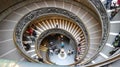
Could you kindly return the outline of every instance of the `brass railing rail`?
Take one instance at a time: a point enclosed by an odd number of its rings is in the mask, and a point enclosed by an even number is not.
[[[100,66],[98,67],[109,64],[118,60],[120,60],[120,51],[119,54],[115,55],[115,56],[108,59],[104,61],[94,64],[87,65],[84,67],[93,67]]]

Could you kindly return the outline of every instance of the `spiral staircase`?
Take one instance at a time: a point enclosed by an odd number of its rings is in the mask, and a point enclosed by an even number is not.
[[[0,57],[1,61],[0,63],[1,65],[3,61],[7,63],[15,63],[13,65],[11,64],[11,67],[23,67],[30,65],[39,66],[39,64],[33,63],[27,63],[29,62],[27,61],[40,63],[41,67],[46,66],[46,67],[50,66],[54,67],[59,66],[47,60],[45,56],[40,54],[38,54],[37,50],[38,50],[40,46],[38,45],[40,37],[46,31],[53,29],[59,30],[63,30],[58,33],[60,33],[63,31],[65,31],[71,35],[77,44],[74,46],[76,46],[81,43],[81,51],[80,56],[79,54],[80,60],[77,62],[69,65],[69,66],[74,67],[80,66],[87,67],[106,66],[110,66],[114,67],[115,63],[119,63],[120,56],[119,55],[120,50],[119,50],[115,53],[113,55],[109,55],[109,53],[114,47],[112,46],[112,42],[113,42],[115,37],[120,31],[120,23],[118,17],[119,19],[120,12],[114,17],[112,21],[109,22],[108,15],[105,10],[103,4],[98,0],[67,0],[69,1],[63,0],[31,0],[27,1],[29,0],[22,1],[22,0],[15,4],[16,5],[11,6],[3,12],[1,13],[0,18],[0,47]],[[27,51],[24,48],[23,44],[24,40],[22,40],[22,38],[25,32],[30,25],[33,25],[33,30],[37,32],[36,42],[28,41],[31,45],[31,49]],[[38,61],[39,60],[34,58],[37,57],[43,58],[44,62]],[[7,61],[7,60],[16,60],[14,61]],[[79,40],[81,41],[79,43],[78,39]],[[8,59],[6,60],[2,60],[3,59]],[[63,67],[67,67],[67,66],[63,66]],[[25,62],[26,64],[23,63]]]

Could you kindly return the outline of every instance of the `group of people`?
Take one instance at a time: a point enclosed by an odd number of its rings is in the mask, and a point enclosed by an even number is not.
[[[31,26],[29,26],[23,34],[23,38],[22,39],[24,48],[26,51],[30,50],[31,46],[31,43],[34,43],[36,39],[37,35],[36,30],[35,32],[36,28],[34,26],[34,28]]]
[[[110,55],[114,54],[116,51],[120,49],[120,31],[119,33],[115,38],[114,42],[111,44],[115,47],[110,53]]]
[[[32,45],[35,41],[37,36],[37,34],[35,30],[37,30],[37,28],[33,26],[29,26],[25,31],[23,34],[22,40],[23,42],[23,46],[26,51],[29,51],[31,48],[31,43]],[[37,56],[36,56],[33,58],[41,62],[44,62],[43,58],[41,58]]]
[[[77,51],[77,54],[75,58],[75,61],[79,61],[81,59],[80,55],[81,51],[81,46],[80,39],[78,39]]]
[[[56,45],[54,41],[51,41],[49,44],[49,52],[52,56],[54,53],[57,55],[60,53],[61,49],[63,49],[65,44],[64,43],[63,38],[64,40],[64,36],[62,35],[56,35],[51,37],[55,39],[52,40],[60,41],[58,43],[60,43],[60,47],[59,48],[57,44]]]
[[[120,0],[106,0],[106,1],[105,5],[106,9],[112,10],[111,14],[110,12],[110,18],[109,16],[110,20],[112,20],[114,16],[118,13],[119,9],[118,9],[120,6]]]
[[[59,35],[55,38],[57,38],[57,42],[59,43],[55,44],[56,40],[54,43],[53,41],[49,43],[49,47],[48,51],[50,55],[54,55],[52,54],[59,55],[61,53],[65,54],[63,53],[65,52],[67,56],[69,56],[75,53],[75,50],[73,49],[68,48],[70,49],[66,49],[65,44],[65,42],[63,42],[67,39],[62,35]],[[59,44],[59,45],[58,46],[58,44]]]
[[[52,56],[54,54],[58,55],[61,51],[64,52],[65,52],[64,47],[64,42],[61,42],[61,46],[60,44],[61,47],[60,48],[52,42],[50,42],[51,47],[50,45],[49,50],[49,52]],[[67,51],[67,55],[69,55],[69,56],[73,54],[74,54],[75,49],[74,51],[74,49],[70,49]]]
[[[37,28],[35,26],[34,29],[31,25],[30,27],[28,27],[26,31],[25,30],[26,34],[29,34],[27,35],[32,36],[37,37],[37,34],[35,30],[37,30]]]
[[[53,55],[54,53],[58,55],[60,52],[60,48],[56,47],[58,46],[52,42],[50,42],[49,46],[50,44],[50,46],[48,50],[49,50],[50,55]]]
[[[105,5],[106,9],[112,9],[120,6],[120,0],[106,0],[106,1]]]
[[[75,50],[73,49],[69,49],[67,53],[68,56],[69,54],[69,56],[75,53]]]

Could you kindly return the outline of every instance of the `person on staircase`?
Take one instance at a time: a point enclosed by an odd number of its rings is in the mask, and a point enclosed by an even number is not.
[[[31,47],[29,43],[26,42],[28,41],[23,41],[23,44],[26,51],[30,50]]]
[[[106,5],[105,3],[106,9],[110,9],[111,7],[112,0],[107,0]]]
[[[34,43],[37,36],[37,34],[35,30],[30,26],[29,28],[28,26],[28,30],[27,28],[26,33],[28,33],[31,38],[31,39]]]

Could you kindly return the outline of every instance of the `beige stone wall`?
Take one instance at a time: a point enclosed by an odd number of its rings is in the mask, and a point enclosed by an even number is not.
[[[24,0],[0,0],[0,13],[11,6],[20,2]]]

